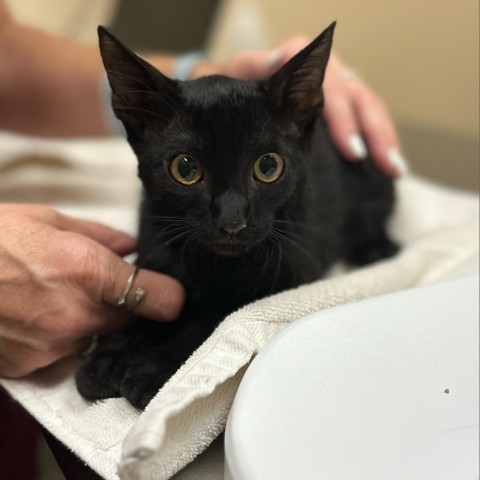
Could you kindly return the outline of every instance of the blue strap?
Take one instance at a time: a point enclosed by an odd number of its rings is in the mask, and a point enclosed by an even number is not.
[[[191,79],[191,74],[194,68],[200,63],[206,60],[207,58],[206,54],[201,51],[193,51],[180,56],[179,56],[174,64],[172,72],[172,78],[183,81]]]

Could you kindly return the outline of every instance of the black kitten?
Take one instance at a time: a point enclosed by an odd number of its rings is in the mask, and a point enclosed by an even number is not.
[[[354,165],[345,161],[332,145],[319,114],[323,103],[322,82],[330,52],[334,28],[333,24],[270,78],[264,81],[243,81],[221,76],[206,77],[186,82],[172,81],[126,48],[104,29],[99,27],[100,48],[113,93],[112,103],[116,114],[125,126],[130,144],[138,157],[140,178],[144,186],[139,243],[138,266],[165,273],[179,280],[187,290],[187,302],[178,320],[167,325],[141,319],[126,332],[102,339],[96,351],[86,359],[77,374],[78,389],[86,399],[94,400],[112,397],[126,397],[136,408],[144,408],[154,395],[209,335],[224,317],[248,302],[320,278],[335,261],[342,259],[359,266],[392,255],[397,249],[385,236],[385,224],[394,203],[392,182],[368,160]]]

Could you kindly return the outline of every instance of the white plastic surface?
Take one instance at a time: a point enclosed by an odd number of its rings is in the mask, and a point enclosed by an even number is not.
[[[478,341],[479,307],[478,302],[479,284],[477,276],[411,290],[318,312],[287,327],[266,346],[249,367],[236,396],[227,425],[225,440],[225,480],[474,480],[479,478],[478,412],[479,397],[479,348]]]

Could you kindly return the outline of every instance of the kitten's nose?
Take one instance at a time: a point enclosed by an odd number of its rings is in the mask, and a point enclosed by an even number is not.
[[[246,228],[249,211],[249,202],[245,195],[230,188],[214,200],[212,207],[212,214],[216,227],[231,238]]]
[[[236,221],[234,222],[227,222],[219,223],[217,224],[217,228],[223,232],[227,233],[231,238],[242,230],[246,228],[246,223],[242,221]]]

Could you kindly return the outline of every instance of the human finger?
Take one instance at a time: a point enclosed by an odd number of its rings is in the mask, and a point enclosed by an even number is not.
[[[359,132],[360,127],[354,112],[350,98],[341,90],[330,89],[325,89],[325,101],[323,113],[330,135],[335,145],[343,156],[347,159],[353,161],[361,161],[367,157],[367,148]]]
[[[134,238],[130,235],[97,222],[78,219],[61,214],[59,214],[59,220],[56,226],[61,229],[66,230],[80,234],[90,238],[113,251],[122,257],[134,251],[136,242]]]
[[[136,243],[136,240],[131,235],[112,228],[98,222],[76,218],[63,214],[52,208],[46,205],[14,204],[10,204],[1,206],[5,212],[12,212],[16,214],[23,214],[29,217],[51,226],[59,230],[77,233],[89,238],[113,251],[118,255],[123,256],[134,251]]]
[[[324,95],[324,103],[323,116],[327,124],[330,135],[335,145],[345,159],[352,161],[359,161],[365,159],[368,154],[365,142],[360,131],[360,126],[354,110],[354,105],[351,98],[350,84],[358,80],[357,75],[351,70],[345,68],[339,58],[332,52],[327,66],[323,85]]]
[[[111,305],[116,306],[123,297],[125,301],[124,306],[128,308],[138,302],[137,294],[141,288],[145,293],[134,309],[134,313],[154,320],[166,321],[174,320],[179,314],[184,302],[185,291],[178,281],[166,275],[142,269],[135,273],[135,268],[112,253],[110,253],[103,275],[101,294],[102,300]]]
[[[270,62],[271,51],[261,51],[259,52],[246,52],[240,53],[234,56],[221,67],[222,74],[239,79],[264,78],[268,76],[272,70],[272,66]]]
[[[113,251],[118,255],[123,256],[133,252],[135,248],[136,240],[130,235],[97,222],[74,218],[57,212],[53,224],[56,228],[80,234],[89,238],[97,242]]]
[[[387,109],[381,100],[376,97],[365,85],[359,84],[356,91],[352,97],[352,99],[362,132],[366,140],[371,157],[374,163],[384,172],[393,177],[398,177],[408,173],[408,163],[400,152],[399,140]]]
[[[284,42],[278,47],[270,53],[269,61],[272,66],[281,66],[292,58],[310,43],[309,37],[298,35],[288,39]]]
[[[309,42],[308,38],[303,36],[296,36],[289,39],[274,49],[252,52],[242,52],[232,57],[222,68],[222,73],[233,77],[245,79],[252,78],[265,78],[271,75],[307,45]]]

